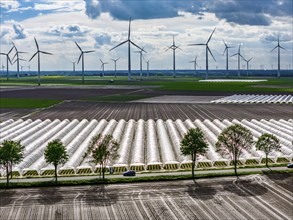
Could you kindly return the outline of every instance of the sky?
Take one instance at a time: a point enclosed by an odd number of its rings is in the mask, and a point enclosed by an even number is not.
[[[176,50],[176,69],[193,69],[193,64],[189,62],[196,58],[200,69],[205,69],[205,46],[188,46],[188,44],[205,43],[216,26],[216,30],[210,41],[209,46],[215,58],[216,62],[209,55],[209,69],[225,69],[225,61],[223,40],[232,47],[229,51],[230,56],[237,53],[239,44],[241,47],[241,54],[247,60],[253,57],[250,63],[252,69],[260,69],[261,65],[268,69],[277,69],[277,50],[270,52],[277,44],[278,35],[281,46],[286,49],[281,51],[281,69],[292,68],[293,36],[293,9],[292,0],[136,0],[0,0],[0,17],[1,21],[0,32],[0,51],[6,53],[10,50],[13,41],[19,51],[29,52],[21,55],[22,59],[29,60],[36,50],[34,36],[37,39],[41,50],[55,54],[53,56],[47,55],[41,55],[41,62],[42,70],[72,70],[72,61],[77,61],[80,53],[74,41],[78,42],[83,50],[95,50],[95,52],[85,55],[85,70],[101,70],[100,59],[107,63],[104,70],[110,70],[114,69],[114,63],[111,59],[120,58],[116,65],[118,70],[127,70],[127,44],[123,45],[112,51],[108,51],[121,42],[127,40],[128,24],[130,16],[132,18],[131,27],[131,39],[135,44],[145,48],[143,69],[147,69],[145,61],[150,60],[150,69],[172,69],[172,50],[165,50],[172,45],[172,36],[181,50]],[[139,69],[139,55],[136,48],[132,47],[131,55],[132,69]],[[237,69],[237,56],[229,57],[229,69]],[[22,61],[25,70],[29,64],[32,70],[37,70],[37,63],[35,58],[30,63]],[[0,65],[6,65],[5,56],[1,56]],[[241,60],[241,68],[244,68],[245,62]],[[16,64],[10,68],[15,71]],[[81,63],[76,68],[81,69]]]

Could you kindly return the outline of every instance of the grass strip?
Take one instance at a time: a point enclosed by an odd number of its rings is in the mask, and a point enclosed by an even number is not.
[[[61,102],[61,100],[57,100],[39,99],[26,99],[8,98],[0,98],[0,108],[43,108],[51,106],[57,104]]]
[[[88,185],[107,184],[113,184],[132,183],[147,182],[162,181],[166,181],[187,180],[192,179],[192,175],[191,174],[187,175],[182,175],[160,176],[139,177],[129,178],[119,178],[107,179],[103,180],[98,178],[97,179],[73,180],[64,180],[58,181],[57,186],[54,181],[30,182],[11,182],[9,187],[7,187],[5,182],[0,182],[0,188],[27,188],[35,187],[66,186]],[[195,179],[209,178],[222,177],[235,176],[234,172],[228,172],[226,173],[221,173],[199,174],[195,174]],[[285,173],[293,173],[293,170],[276,170],[272,171],[261,171],[239,172],[238,176],[250,175],[255,174],[262,174]]]

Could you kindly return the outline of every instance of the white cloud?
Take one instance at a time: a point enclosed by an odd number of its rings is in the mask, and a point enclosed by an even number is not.
[[[7,9],[15,9],[19,7],[20,5],[18,1],[16,0],[1,0],[0,3],[0,7]]]

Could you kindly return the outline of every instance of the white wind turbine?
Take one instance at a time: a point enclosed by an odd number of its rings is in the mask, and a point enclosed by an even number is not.
[[[12,42],[14,48],[16,52],[13,58],[12,57],[12,61],[16,56],[16,60],[12,63],[15,64],[13,63],[17,62],[17,78],[19,78],[19,69],[20,65],[19,61],[25,61],[25,60],[20,58],[19,55],[19,54],[23,53],[27,53],[26,52],[18,51],[18,50],[14,43]]]
[[[130,39],[130,35],[131,31],[130,33],[131,28],[130,30],[131,24],[131,17],[129,20],[128,38],[128,39],[122,42],[111,49],[109,50],[111,51],[116,48],[124,44],[124,43],[128,43],[128,81],[132,80],[131,79],[131,49],[130,51],[131,47],[131,44],[141,50],[144,50],[138,46],[132,41]]]
[[[178,47],[180,46],[176,46],[174,38],[174,34],[173,37],[173,44],[165,50],[168,51],[170,49],[174,50],[173,51],[173,78],[177,77],[176,76],[176,52],[175,54],[176,49],[178,49],[182,50],[182,49]]]
[[[247,61],[244,57],[243,59],[246,63],[247,71],[247,75],[248,77],[249,67],[249,63],[253,58],[253,57],[248,60]]]
[[[7,82],[9,79],[9,63],[12,65],[9,55],[13,49],[15,47],[12,47],[9,51],[8,53],[0,53],[0,55],[5,55],[6,57],[6,66],[7,78]]]
[[[114,72],[115,75],[115,79],[116,77],[116,67],[117,61],[121,58],[116,58],[118,59],[110,59],[114,62],[114,66],[115,74]]]
[[[54,55],[51,53],[45,52],[40,50],[39,47],[38,43],[35,37],[34,38],[37,49],[37,52],[30,58],[29,63],[37,54],[38,56],[38,83],[39,87],[41,83],[40,80],[40,55],[41,53],[49,55]]]
[[[227,46],[227,45],[223,39],[224,46],[225,44],[225,50],[224,48],[223,54],[223,56],[226,51],[226,77],[228,77],[229,65],[229,60],[228,62],[229,56],[229,48],[233,48],[234,47]]]
[[[147,67],[147,77],[149,77],[149,69],[150,59],[146,61]]]
[[[244,59],[240,52],[241,46],[240,44],[239,47],[238,52],[232,55],[231,57],[236,56],[237,54],[238,58],[238,77],[240,77],[240,58],[243,58]]]
[[[277,77],[280,77],[280,49],[286,50],[285,49],[285,47],[284,49],[281,45],[280,47],[279,37],[278,35],[278,42],[277,46],[274,47],[271,51],[271,52],[275,50],[277,47],[278,49],[278,72]]]
[[[84,85],[84,54],[86,53],[90,53],[94,52],[94,50],[88,51],[83,51],[79,45],[78,46],[77,42],[75,42],[76,45],[79,49],[81,53],[78,60],[77,65],[80,61],[81,58],[82,60],[82,82]]]
[[[214,60],[215,61],[216,61],[208,45],[213,35],[213,32],[214,34],[216,28],[214,28],[214,29],[210,36],[205,44],[204,43],[198,44],[189,44],[189,46],[206,46],[206,74],[205,79],[208,79],[208,69],[209,71],[208,62],[208,54],[210,53],[212,57]]]
[[[144,49],[144,47],[141,47],[143,48],[138,51],[135,51],[135,53],[139,53],[140,55],[140,78],[142,78],[142,65],[143,53],[142,55],[143,52],[147,53]]]
[[[104,77],[105,73],[105,64],[108,64],[108,62],[104,62],[100,59],[101,64],[101,68],[103,72],[102,73],[102,77]]]
[[[196,56],[194,60],[193,60],[188,63],[194,63],[194,72],[195,70],[194,75],[196,75],[196,67],[199,67],[197,63],[197,57],[199,56]]]

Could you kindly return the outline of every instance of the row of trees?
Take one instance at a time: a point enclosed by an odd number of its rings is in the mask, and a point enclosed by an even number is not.
[[[217,151],[222,155],[229,154],[233,162],[235,173],[237,177],[237,162],[243,149],[250,149],[254,143],[252,134],[248,129],[238,124],[225,128],[218,137],[218,141],[216,144]],[[118,153],[119,143],[113,139],[112,135],[101,136],[99,133],[97,136],[93,137],[89,145],[87,154],[91,155],[93,159],[92,162],[100,165],[100,172],[104,180],[105,177],[106,167],[107,162],[115,160],[119,157]],[[198,155],[206,153],[208,145],[204,137],[204,133],[199,128],[193,129],[194,128],[188,130],[188,131],[181,141],[181,151],[183,155],[190,155],[192,160],[192,177],[194,178],[195,163]],[[23,152],[24,148],[19,141],[5,140],[0,147],[0,164],[4,167],[6,171],[7,185],[9,185],[9,179],[13,177],[12,167],[13,165],[21,162],[23,158]],[[55,178],[57,184],[57,168],[59,164],[64,164],[68,159],[68,155],[65,147],[59,139],[57,139],[48,143],[48,144],[44,152],[44,156],[47,163],[53,164],[54,168]],[[265,152],[266,158],[266,165],[268,168],[268,154],[273,150],[277,150],[280,148],[279,141],[274,135],[265,133],[260,137],[256,143],[256,148]]]
[[[253,136],[250,130],[239,124],[235,124],[228,127],[224,129],[218,137],[218,142],[217,140],[216,147],[217,151],[222,155],[229,155],[233,162],[235,175],[236,175],[238,179],[237,170],[237,163],[241,154],[242,150],[249,150],[252,146],[255,142],[256,145],[256,149],[264,151],[266,157],[265,159],[266,165],[269,169],[268,162],[268,154],[274,150],[279,150],[280,146],[279,141],[277,137],[271,134],[265,133],[260,136],[256,142],[253,141]],[[199,154],[203,154],[207,152],[208,148],[208,145],[204,137],[204,133],[199,128],[193,129],[193,128],[188,130],[188,131],[181,141],[181,153],[186,156],[191,154],[192,162],[192,176],[194,179],[194,173],[196,158]]]

